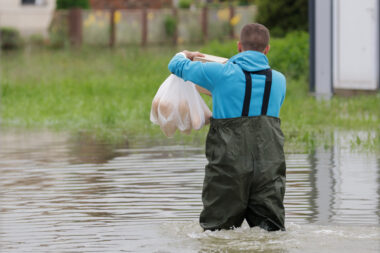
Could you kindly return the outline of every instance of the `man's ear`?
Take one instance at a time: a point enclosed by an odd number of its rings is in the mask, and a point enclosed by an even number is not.
[[[263,52],[266,56],[267,55],[270,49],[270,45],[268,44],[264,50]]]
[[[237,44],[238,51],[239,53],[243,51],[243,49],[240,41],[238,41]]]

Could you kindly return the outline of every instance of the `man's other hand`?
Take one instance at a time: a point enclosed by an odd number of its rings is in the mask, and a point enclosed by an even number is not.
[[[185,50],[181,53],[184,53],[188,59],[193,60],[195,56],[196,57],[204,57],[204,55],[202,53],[198,52],[193,52]]]

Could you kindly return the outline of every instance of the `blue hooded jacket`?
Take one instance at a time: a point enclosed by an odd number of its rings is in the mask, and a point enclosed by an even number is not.
[[[241,69],[248,71],[257,71],[270,68],[267,57],[263,53],[256,51],[244,51],[230,58],[226,64],[222,64],[213,62],[205,63],[192,61],[187,58],[181,53],[176,54],[169,63],[168,67],[171,72],[177,76],[187,81],[190,81],[208,90],[212,93],[213,107],[213,118],[219,119],[241,117],[244,99],[246,82],[244,73]],[[272,69],[272,86],[269,100],[267,116],[279,117],[280,109],[285,97],[286,87],[286,80],[283,74]],[[261,115],[261,109],[263,98],[266,77],[263,75],[252,74],[252,91],[250,107],[248,116],[257,116]]]

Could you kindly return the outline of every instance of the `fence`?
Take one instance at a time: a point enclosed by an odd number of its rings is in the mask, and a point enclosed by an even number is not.
[[[191,43],[200,43],[209,40],[220,39],[235,38],[244,24],[253,22],[255,16],[256,10],[255,6],[215,8],[206,7],[198,9],[168,9],[104,10],[85,10],[75,9],[68,11],[57,11],[53,19],[51,33],[58,30],[63,31],[70,37],[71,44],[78,45],[84,44],[97,45],[109,45],[109,46],[134,44],[143,46],[149,44],[165,44],[172,43],[176,44]],[[174,19],[173,32],[168,32],[168,22]]]

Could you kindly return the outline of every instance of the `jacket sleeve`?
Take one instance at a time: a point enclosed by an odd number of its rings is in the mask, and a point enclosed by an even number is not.
[[[211,62],[209,63],[204,63],[197,61],[192,61],[186,57],[183,53],[177,53],[171,60],[168,66],[170,72],[183,79],[186,81],[190,81],[212,92],[216,83],[218,83],[218,79],[220,78],[223,68],[223,64]]]

